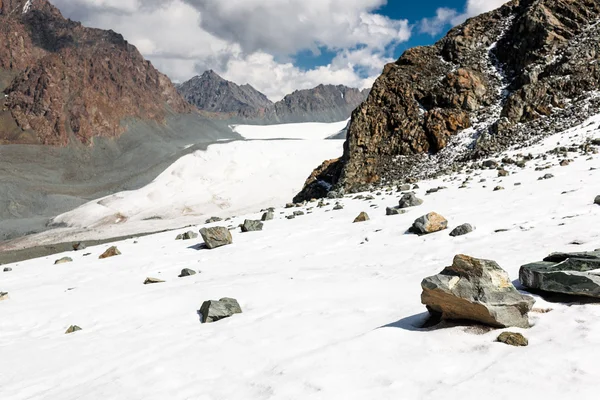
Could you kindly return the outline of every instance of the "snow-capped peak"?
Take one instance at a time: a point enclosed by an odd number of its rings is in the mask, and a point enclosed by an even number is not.
[[[32,0],[27,0],[23,8],[23,14],[29,12],[32,6]]]

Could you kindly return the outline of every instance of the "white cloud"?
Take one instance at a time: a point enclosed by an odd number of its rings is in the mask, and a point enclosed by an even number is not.
[[[454,9],[442,7],[436,11],[436,16],[432,18],[424,18],[420,23],[420,31],[434,36],[438,35],[450,26],[454,26],[460,24],[469,18],[473,17],[498,8],[508,2],[508,0],[467,0],[463,13]]]

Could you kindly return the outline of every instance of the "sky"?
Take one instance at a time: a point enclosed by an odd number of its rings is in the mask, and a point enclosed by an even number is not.
[[[182,82],[211,69],[227,79],[240,84],[251,84],[275,102],[295,90],[311,88],[320,84],[340,84],[361,88],[370,87],[382,70],[384,65],[395,60],[408,48],[433,43],[444,35],[452,26],[462,23],[468,18],[501,6],[506,0],[247,0],[52,0],[65,16],[81,22],[87,26],[113,30],[120,33],[160,70],[176,82]]]

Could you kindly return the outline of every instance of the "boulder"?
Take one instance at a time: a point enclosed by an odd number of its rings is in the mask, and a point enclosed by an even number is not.
[[[63,257],[63,258],[56,260],[54,264],[56,265],[61,264],[73,262],[73,259],[69,257]]]
[[[519,333],[507,332],[503,332],[498,336],[497,341],[509,345],[518,347],[521,346],[528,346],[528,341],[523,335]]]
[[[448,221],[442,216],[434,212],[432,212],[417,219],[413,224],[410,231],[417,234],[428,234],[436,232],[447,229]]]
[[[599,205],[600,205],[600,195],[596,196],[595,201],[594,199],[594,204]]]
[[[86,249],[86,244],[82,242],[78,242],[73,244],[72,247],[74,251],[80,251]]]
[[[12,268],[10,267],[5,267],[3,270],[3,272],[11,272],[12,270]]]
[[[338,210],[342,210],[344,209],[343,205],[339,204],[336,204],[333,208],[333,210],[338,211]]]
[[[401,209],[396,207],[387,207],[386,210],[386,214],[387,216],[400,215],[406,213],[406,210]]]
[[[196,271],[193,270],[188,268],[183,268],[185,269],[182,269],[180,274],[179,277],[186,277],[191,276],[196,274]]]
[[[365,222],[369,220],[370,219],[367,213],[366,212],[362,212],[355,218],[354,223]]]
[[[8,299],[9,298],[9,294],[6,292],[1,292],[0,290],[0,301],[3,301]]]
[[[245,220],[245,221],[241,227],[242,231],[243,232],[247,232],[262,231],[263,227],[263,223],[261,221],[253,220]],[[296,215],[296,212],[293,213]]]
[[[192,231],[185,232],[187,233],[182,234],[182,239],[185,240],[189,240],[198,238],[198,234]]]
[[[445,268],[440,274],[423,279],[421,286],[423,290],[421,300],[432,314],[446,320],[469,320],[500,328],[511,327],[529,328],[528,314],[535,301],[532,297],[520,294],[513,285],[507,273],[494,261],[478,259],[463,255],[457,255],[454,259],[452,266]]]
[[[144,284],[144,285],[160,283],[164,283],[166,281],[156,278],[149,277],[145,279]]]
[[[175,240],[183,240],[183,234],[179,234],[177,235]]]
[[[275,215],[273,211],[266,211],[262,216],[261,221],[265,222],[268,221],[273,220]]]
[[[212,217],[208,219],[204,222],[207,224],[218,222],[221,222],[222,220],[222,218],[218,217]]]
[[[406,208],[418,206],[423,204],[423,200],[422,200],[418,198],[413,193],[410,193],[403,195],[399,202],[399,208],[403,209]]]
[[[454,237],[466,235],[467,234],[473,232],[474,229],[472,225],[471,225],[467,223],[459,226],[452,230],[450,234],[450,236]]]
[[[212,300],[205,301],[202,305],[199,311],[202,323],[211,323],[231,316],[238,313],[243,313],[237,300],[230,298],[223,298],[218,301]]]
[[[525,265],[520,268],[519,277],[521,284],[528,288],[547,292],[589,297],[600,298],[600,276],[594,270],[600,269],[600,251],[593,252],[573,253],[554,253],[547,257],[542,261]]]
[[[121,253],[116,246],[111,246],[113,247],[108,248],[103,254],[99,256],[99,259],[105,259],[107,258],[116,256],[121,255]]]
[[[71,325],[65,332],[65,334],[69,334],[73,333],[77,331],[81,331],[83,329],[76,325]]]
[[[207,248],[214,249],[223,246],[233,244],[232,236],[229,230],[225,227],[214,227],[210,228],[204,228],[199,231],[205,243]]]

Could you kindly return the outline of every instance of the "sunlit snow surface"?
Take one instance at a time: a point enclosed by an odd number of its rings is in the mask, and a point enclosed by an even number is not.
[[[560,168],[556,159],[530,162],[525,170],[510,166],[511,176],[497,179],[497,171],[480,171],[466,189],[457,188],[465,179],[422,181],[417,193],[426,203],[401,216],[385,217],[385,207],[397,204],[399,194],[377,196],[373,202],[344,199],[345,210],[330,211],[333,205],[290,221],[283,218],[294,210],[276,209],[276,219],[266,224],[263,232],[233,233],[234,245],[213,250],[197,249],[202,240],[175,241],[176,231],[116,243],[123,255],[102,261],[97,258],[109,245],[11,265],[13,272],[1,274],[0,290],[10,292],[10,299],[0,302],[0,399],[36,399],[85,400],[244,399],[359,399],[596,399],[600,369],[600,305],[548,303],[537,296],[536,308],[551,312],[531,314],[532,329],[510,329],[527,335],[530,345],[519,349],[494,342],[500,331],[484,332],[464,327],[430,330],[417,328],[425,316],[420,300],[420,281],[442,270],[458,252],[495,260],[516,280],[520,264],[538,260],[554,251],[582,251],[600,248],[600,207],[592,204],[600,189],[600,156],[591,159],[571,153],[575,162]],[[447,217],[452,228],[466,221],[476,226],[474,234],[452,239],[447,231],[422,237],[405,234],[414,219],[432,210]],[[232,150],[224,168],[240,163],[226,178],[245,187],[244,177],[234,178],[241,169],[252,171],[265,167],[258,160],[280,156],[261,147],[235,151],[235,144],[213,147]],[[227,296],[237,298],[245,313],[213,324],[201,324],[196,313],[203,301]],[[600,136],[597,120],[519,152],[538,154],[558,146]],[[176,277],[184,267],[203,271],[187,279]],[[353,217],[366,210],[372,220],[352,225]],[[141,283],[149,276],[164,279],[165,283],[146,286]],[[54,266],[53,261],[63,256],[71,256],[75,262]],[[425,190],[443,185],[449,188],[426,197]],[[315,163],[302,157],[293,160],[306,169]],[[84,329],[71,335],[63,334],[71,323]],[[535,172],[536,166],[551,163],[553,168]],[[235,225],[258,212],[234,219],[230,225]],[[546,172],[556,175],[553,179],[538,181]],[[280,183],[275,181],[271,190],[276,195]],[[506,188],[494,193],[496,185]]]

